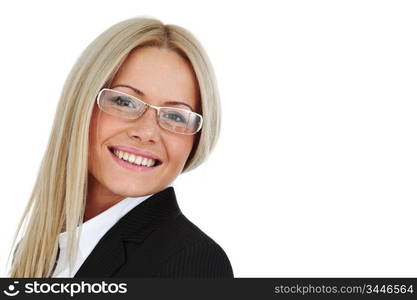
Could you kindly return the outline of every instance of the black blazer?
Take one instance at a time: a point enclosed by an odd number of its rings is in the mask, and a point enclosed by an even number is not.
[[[202,231],[182,214],[178,205],[173,187],[169,187],[150,197],[136,206],[124,216],[104,235],[76,273],[74,278],[98,277],[175,278],[233,278],[233,271],[229,260],[223,249],[212,239]]]

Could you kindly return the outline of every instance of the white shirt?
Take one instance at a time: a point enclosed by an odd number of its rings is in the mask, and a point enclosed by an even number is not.
[[[76,254],[75,263],[72,272],[70,272],[69,263],[67,259],[67,232],[59,233],[59,245],[60,251],[58,261],[52,277],[73,277],[100,240],[108,230],[116,224],[123,216],[140,203],[144,201],[153,194],[134,198],[127,197],[98,215],[86,221],[82,225],[79,241],[79,246]],[[76,230],[80,231],[80,226],[78,226]]]

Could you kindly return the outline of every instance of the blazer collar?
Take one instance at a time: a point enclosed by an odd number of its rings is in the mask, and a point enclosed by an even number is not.
[[[101,239],[74,276],[74,278],[81,277],[110,277],[126,261],[124,245],[123,241],[132,241],[140,244],[147,236],[166,220],[175,217],[181,213],[180,209],[178,205],[173,187],[168,187],[150,197],[136,206],[118,221]]]

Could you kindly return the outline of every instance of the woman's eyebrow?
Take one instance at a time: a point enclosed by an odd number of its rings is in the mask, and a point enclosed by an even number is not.
[[[128,88],[132,90],[138,94],[142,96],[146,96],[145,95],[142,91],[138,89],[128,85],[120,84],[121,85],[117,85],[113,86],[113,88],[118,87],[124,87]],[[193,108],[188,104],[183,102],[177,101],[167,101],[163,103],[167,105],[184,105],[188,107],[193,111]]]

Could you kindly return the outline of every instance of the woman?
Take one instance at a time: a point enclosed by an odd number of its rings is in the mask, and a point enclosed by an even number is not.
[[[36,183],[16,235],[22,230],[22,237],[15,248],[10,277],[201,277],[210,278],[233,277],[232,267],[223,249],[182,214],[177,203],[172,183],[179,174],[197,167],[206,159],[216,143],[220,126],[220,108],[214,74],[205,52],[193,35],[181,27],[163,24],[158,20],[138,17],[123,21],[111,27],[90,44],[80,57],[71,71],[65,84],[58,107],[48,147],[42,162]]]

